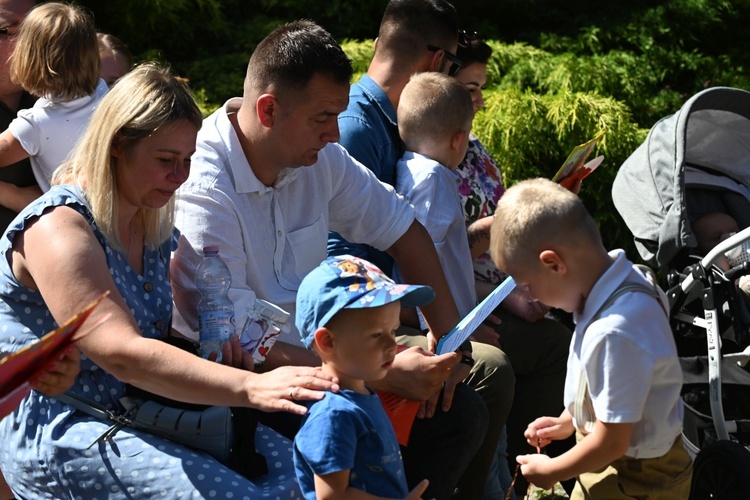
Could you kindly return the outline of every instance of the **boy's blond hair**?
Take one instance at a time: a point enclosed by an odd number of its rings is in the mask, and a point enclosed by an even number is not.
[[[455,79],[444,74],[435,72],[424,72],[413,75],[401,94],[397,112],[397,117],[399,133],[408,150],[418,152],[419,144],[439,142],[448,139],[457,132],[470,130],[474,113],[470,94],[466,88]]]
[[[499,201],[495,211],[495,217],[492,225],[490,248],[493,261],[513,262],[517,265],[529,264],[537,258],[542,251],[570,244],[587,244],[601,241],[598,230],[593,219],[587,211],[578,196],[558,184],[546,179],[540,178],[523,181],[508,189]]]
[[[81,7],[60,3],[48,3],[34,7],[19,27],[17,42],[11,57],[10,71],[12,80],[33,95],[50,97],[54,99],[70,100],[92,94],[97,86],[101,69],[101,65],[95,26],[92,18]]]

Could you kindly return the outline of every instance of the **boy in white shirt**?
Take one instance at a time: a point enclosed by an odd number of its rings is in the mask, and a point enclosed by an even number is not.
[[[577,196],[554,182],[543,178],[520,182],[507,191],[498,204],[491,232],[491,253],[494,262],[512,276],[519,285],[527,285],[534,297],[544,303],[573,313],[576,326],[569,355],[564,397],[565,409],[559,417],[541,417],[530,424],[525,433],[528,443],[541,448],[553,440],[563,439],[576,432],[577,445],[555,459],[540,453],[516,457],[524,477],[538,486],[547,489],[559,481],[578,477],[571,499],[596,498],[618,499],[633,498],[686,499],[689,495],[692,467],[690,457],[683,448],[681,435],[683,407],[680,397],[682,374],[669,322],[665,294],[627,259],[622,250],[606,251],[595,223]]]
[[[468,314],[477,304],[471,255],[466,234],[466,227],[458,187],[459,176],[454,172],[465,156],[473,117],[473,107],[469,91],[454,78],[435,72],[426,72],[413,75],[401,94],[397,111],[399,132],[406,150],[396,167],[396,191],[414,206],[416,218],[427,230],[434,243],[450,289],[461,316]],[[400,270],[396,266],[396,275],[401,282]]]

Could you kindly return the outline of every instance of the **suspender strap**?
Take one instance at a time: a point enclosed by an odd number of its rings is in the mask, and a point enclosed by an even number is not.
[[[573,407],[573,416],[579,430],[585,435],[589,433],[593,430],[596,418],[592,400],[589,394],[585,372],[581,365],[578,388]],[[630,292],[638,292],[645,293],[655,298],[667,316],[669,315],[661,299],[658,286],[649,274],[647,274],[651,287],[645,285],[641,283],[631,282],[625,282],[612,293],[594,315],[589,323],[593,323],[601,316],[603,312],[613,304],[618,297]]]

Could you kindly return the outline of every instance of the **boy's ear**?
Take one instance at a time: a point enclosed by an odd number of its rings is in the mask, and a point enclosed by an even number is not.
[[[332,332],[328,328],[322,327],[317,329],[314,333],[314,342],[319,352],[324,353],[329,353],[333,350],[334,346],[334,341]]]
[[[261,124],[264,126],[269,128],[273,126],[275,114],[278,112],[277,108],[278,102],[273,94],[263,94],[256,100],[256,113]]]
[[[453,134],[451,146],[453,150],[458,150],[463,147],[464,141],[465,143],[466,138],[470,132],[468,131],[460,131]]]
[[[556,274],[564,275],[567,271],[567,267],[564,261],[556,251],[552,250],[543,250],[539,255],[539,261],[546,269]]]

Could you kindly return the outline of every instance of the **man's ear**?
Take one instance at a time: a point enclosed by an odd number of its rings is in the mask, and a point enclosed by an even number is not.
[[[266,127],[271,128],[273,125],[275,116],[278,112],[278,102],[273,94],[263,94],[256,100],[256,113],[261,124]]]
[[[426,69],[426,71],[437,72],[442,72],[442,65],[445,55],[443,50],[438,50],[436,51],[430,51],[431,57],[430,62],[429,60],[429,65]]]
[[[332,332],[328,328],[322,327],[317,329],[314,333],[314,341],[316,345],[318,350],[322,353],[330,353],[334,348],[334,340]]]
[[[539,261],[545,268],[557,274],[565,274],[567,271],[567,267],[564,261],[556,251],[552,250],[543,250],[539,255]]]

